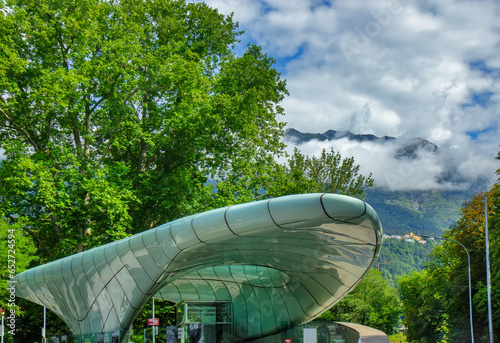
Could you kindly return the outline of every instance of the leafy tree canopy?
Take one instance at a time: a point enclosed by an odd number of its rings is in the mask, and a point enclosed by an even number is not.
[[[424,270],[421,272],[413,272],[412,274],[401,277],[399,281],[399,291],[405,315],[404,323],[407,328],[406,334],[410,342],[448,342],[449,327],[448,322],[449,315],[446,313],[445,300],[443,295],[440,290],[444,286],[448,284],[447,275],[443,273]]]
[[[284,81],[272,66],[274,61],[255,46],[250,46],[242,57],[235,56],[231,49],[237,42],[237,24],[202,3],[190,4],[175,0],[110,2],[101,0],[27,1],[7,0],[0,3],[0,141],[6,157],[0,167],[0,207],[7,215],[15,214],[36,242],[43,260],[50,260],[141,231],[188,214],[233,202],[253,199],[262,186],[258,180],[275,156],[282,151],[282,124],[275,118],[284,111],[279,104],[287,92]],[[216,198],[207,177],[222,183]]]
[[[360,165],[355,164],[354,157],[344,158],[332,149],[328,152],[324,149],[319,157],[303,155],[296,147],[294,152],[285,165],[277,166],[274,178],[267,188],[268,192],[274,196],[278,196],[290,194],[322,192],[334,193],[353,196],[354,197],[363,198],[363,189],[373,186],[374,181],[371,177],[371,173],[368,177],[359,174]]]
[[[321,318],[328,320],[352,322],[372,327],[383,331],[387,334],[391,334],[396,331],[399,321],[399,317],[401,313],[401,306],[396,289],[389,286],[388,283],[376,269],[370,268],[363,280],[357,285],[355,289],[339,302],[334,307],[322,314]]]
[[[37,260],[36,249],[32,239],[23,232],[19,223],[10,226],[6,221],[0,219],[0,304],[0,308],[4,309],[6,315],[9,314],[11,309],[18,310],[17,300],[11,301],[10,292],[7,287],[11,285],[8,282],[12,276],[27,269],[31,263]]]
[[[430,259],[430,255],[436,244],[430,239],[425,245],[417,242],[411,243],[403,239],[389,238],[388,239],[384,239],[380,255],[374,265],[382,274],[387,280],[392,287],[397,287],[397,278],[403,275],[410,274],[414,271],[421,271]]]
[[[470,330],[468,274],[467,254],[459,244],[450,240],[446,240],[433,251],[431,261],[425,270],[400,279],[399,288],[404,307],[410,340],[421,340],[425,338],[427,342],[462,342],[470,339]],[[497,182],[487,193],[478,193],[462,208],[460,220],[445,233],[444,237],[462,243],[470,253],[473,319],[475,340],[480,341],[481,337],[488,336],[487,300],[486,287],[485,214],[485,195],[488,199],[488,206],[492,295],[492,307],[494,332],[498,332],[500,325],[500,292],[497,286],[500,281],[500,269],[497,262],[500,257],[500,242],[498,236],[500,229],[500,186]]]

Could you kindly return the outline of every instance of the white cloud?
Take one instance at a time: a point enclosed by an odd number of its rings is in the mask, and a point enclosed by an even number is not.
[[[297,146],[303,154],[319,156],[323,148],[328,151],[332,148],[340,153],[345,158],[354,156],[356,163],[360,165],[360,173],[366,176],[371,173],[375,181],[375,187],[383,188],[391,190],[425,190],[429,189],[454,190],[462,190],[467,189],[478,179],[492,181],[490,171],[495,169],[496,164],[493,158],[485,159],[474,150],[460,150],[455,147],[444,150],[440,149],[436,152],[428,151],[419,151],[417,159],[396,159],[394,156],[397,150],[406,142],[402,141],[388,141],[384,143],[363,142],[351,141],[345,138],[334,141],[320,141],[314,140]],[[287,150],[290,155],[295,145],[289,144]]]
[[[499,149],[500,125],[500,53],[500,3],[495,0],[478,2],[451,0],[428,2],[413,0],[389,0],[385,1],[353,0],[322,1],[316,0],[206,0],[207,4],[218,8],[224,13],[234,12],[235,18],[246,32],[245,38],[262,46],[265,51],[278,60],[291,95],[283,102],[288,126],[303,132],[321,132],[332,129],[412,138],[419,136],[430,140],[439,146],[442,154],[461,171],[470,176],[487,176],[492,180],[499,163],[494,158]],[[343,152],[355,156],[356,161],[364,168],[378,169],[382,157],[374,160],[368,158],[368,147],[361,145],[350,147],[347,143]],[[422,186],[434,185],[427,169],[415,165],[411,165]],[[427,156],[426,161],[445,168],[442,162]],[[391,168],[400,168],[388,160],[381,164]],[[378,150],[379,156],[389,156],[389,152]]]
[[[251,22],[255,20],[261,15],[260,11],[261,5],[259,1],[249,0],[212,0],[208,1],[203,1],[210,6],[218,9],[220,13],[227,15],[234,13],[234,19],[243,25],[246,25]],[[196,0],[192,2],[201,2]]]

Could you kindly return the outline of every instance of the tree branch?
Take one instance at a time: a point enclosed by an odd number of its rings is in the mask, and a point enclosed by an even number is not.
[[[67,53],[69,49],[65,47],[61,37],[60,39],[59,37],[55,39],[57,40],[57,41],[61,51],[61,55],[63,59],[64,68],[67,70],[69,70],[69,64],[67,58]]]
[[[89,107],[89,103],[87,102],[85,106],[85,127],[84,148],[84,157],[88,157],[90,153],[90,137],[89,137],[91,129],[90,119],[91,117],[91,112]]]
[[[52,259],[56,258],[55,257],[51,249],[49,249],[41,239],[31,230],[28,227],[24,227],[24,230],[37,241],[39,245],[45,252],[49,254]]]
[[[109,138],[103,153],[95,165],[97,166],[101,164],[109,152],[112,144],[114,141],[116,137],[114,134]],[[124,103],[127,103],[133,95],[134,95],[138,92],[139,88],[135,88],[124,100]],[[115,132],[120,126],[124,115],[122,114],[119,118],[117,123],[115,126]]]
[[[97,107],[104,101],[105,97],[101,97],[101,99],[95,103],[93,107],[90,110],[91,113],[94,112]]]
[[[13,128],[22,134],[30,143],[36,151],[39,151],[40,149],[39,145],[36,142],[31,136],[28,131],[27,131],[22,127],[16,123],[14,119],[9,116],[6,111],[0,108],[0,112],[9,123],[11,126]],[[0,97],[0,98],[5,105],[7,105],[7,103],[5,99],[1,96]]]
[[[73,132],[73,135],[75,144],[77,151],[77,155],[79,155],[82,150],[82,145],[81,140],[80,133],[77,127],[77,123],[76,126],[74,123],[70,123],[70,126]]]
[[[38,219],[42,222],[48,223],[54,226],[56,234],[59,234],[61,232],[62,228],[59,224],[56,224],[55,220],[53,215],[50,216],[52,217],[49,221],[49,219],[40,218]]]

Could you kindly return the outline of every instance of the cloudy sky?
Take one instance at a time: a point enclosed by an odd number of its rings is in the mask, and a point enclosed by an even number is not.
[[[422,136],[439,146],[439,154],[422,153],[420,160],[408,161],[395,160],[391,157],[397,147],[393,144],[379,146],[342,140],[335,143],[335,148],[345,156],[354,156],[364,173],[373,172],[377,185],[401,189],[416,189],[442,187],[435,179],[451,168],[467,178],[486,177],[492,182],[497,179],[494,172],[500,165],[495,157],[500,148],[500,1],[484,1],[340,0],[204,0],[207,4],[225,14],[233,13],[245,33],[241,38],[244,45],[249,42],[258,44],[277,61],[276,67],[287,81],[290,96],[283,103],[288,128],[292,127],[302,132],[324,132],[329,129],[394,136],[401,140]],[[332,143],[312,142],[299,148],[306,154],[318,154],[324,146],[328,149]],[[444,187],[452,187],[453,183],[446,183]]]

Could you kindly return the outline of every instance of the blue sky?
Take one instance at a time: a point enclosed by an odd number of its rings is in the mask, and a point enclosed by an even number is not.
[[[233,13],[244,32],[242,43],[252,42],[262,46],[264,51],[277,60],[276,66],[286,80],[290,94],[282,104],[285,109],[287,126],[303,132],[323,132],[329,129],[394,136],[402,140],[421,136],[435,143],[440,148],[440,155],[423,155],[419,161],[405,165],[391,158],[396,146],[375,147],[346,141],[337,143],[335,148],[345,156],[354,156],[364,172],[373,172],[378,185],[394,184],[394,177],[386,176],[395,171],[400,176],[400,188],[408,187],[421,188],[443,187],[435,182],[437,175],[452,167],[468,178],[484,177],[493,182],[496,178],[494,172],[500,166],[495,157],[500,148],[500,1],[466,1],[444,0],[437,1],[395,0],[362,1],[358,0],[204,0],[207,4],[225,14]],[[306,154],[317,154],[324,148],[329,148],[326,143],[315,142],[301,147]]]

